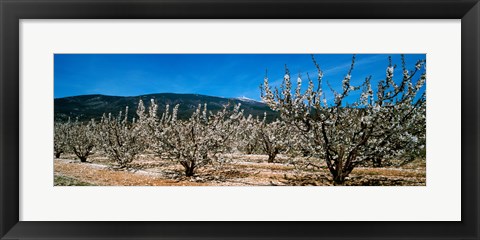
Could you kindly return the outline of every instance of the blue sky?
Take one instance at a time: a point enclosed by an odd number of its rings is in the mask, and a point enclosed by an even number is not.
[[[298,73],[302,74],[305,87],[307,82],[306,75],[307,71],[312,77],[317,75],[310,54],[54,54],[54,94],[55,98],[88,94],[100,94],[118,96],[134,96],[152,93],[192,93],[232,98],[237,97],[246,97],[260,101],[259,85],[263,82],[266,68],[272,86],[279,86],[285,73],[284,67],[286,63],[292,75],[292,80],[296,80]],[[401,81],[401,60],[399,54],[357,54],[355,67],[352,73],[352,83],[359,86],[367,76],[372,75],[372,87],[376,90],[377,80],[385,78],[385,72],[388,65],[388,56],[392,56],[393,63],[399,65],[394,74],[396,80]],[[351,62],[352,54],[314,54],[324,73],[324,81],[329,81],[334,88],[340,90],[342,80],[347,72]],[[426,54],[405,54],[408,69],[413,69],[417,60],[426,58]],[[323,88],[328,92],[326,83]]]

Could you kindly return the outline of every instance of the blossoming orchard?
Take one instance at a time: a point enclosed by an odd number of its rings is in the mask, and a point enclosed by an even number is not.
[[[322,70],[317,56],[311,55],[311,66],[316,72],[314,76],[308,73],[292,74],[286,65],[284,69],[283,80],[274,86],[266,73],[258,92],[261,102],[278,115],[273,116],[266,112],[259,114],[246,113],[243,104],[230,102],[213,111],[207,102],[192,106],[193,113],[185,118],[178,115],[183,103],[171,105],[158,99],[140,100],[135,102],[136,110],[126,106],[122,111],[113,113],[107,112],[86,122],[71,115],[67,121],[56,121],[54,125],[54,139],[55,185],[137,185],[200,186],[204,185],[225,186],[360,185],[426,185],[426,60],[421,59],[409,65],[402,54],[400,62],[396,64],[389,57],[384,63],[384,76],[380,79],[373,79],[371,75],[355,76],[357,56],[353,55],[342,79],[328,79],[328,71]],[[353,81],[354,77],[364,81]]]

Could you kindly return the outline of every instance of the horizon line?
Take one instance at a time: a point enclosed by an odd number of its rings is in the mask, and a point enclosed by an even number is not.
[[[195,93],[185,93],[165,92],[159,92],[157,93],[149,93],[137,95],[113,95],[97,93],[87,94],[76,95],[60,97],[54,97],[54,99],[70,98],[74,97],[89,96],[95,96],[93,95],[112,97],[140,97],[149,95],[166,94],[186,95],[197,95],[201,96],[214,97],[228,99],[240,99],[240,98],[253,100],[258,101],[254,99],[244,96],[230,97],[218,96],[210,95]]]

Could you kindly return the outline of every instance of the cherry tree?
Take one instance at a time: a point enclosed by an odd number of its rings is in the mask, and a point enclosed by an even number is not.
[[[161,118],[157,119],[157,112],[158,106],[152,99],[149,109],[149,113],[140,114],[139,123],[141,123],[149,134],[150,148],[160,156],[165,157],[182,164],[186,176],[193,176],[197,169],[211,163],[222,161],[220,154],[229,151],[237,129],[238,123],[244,113],[240,109],[240,105],[235,106],[233,112],[228,111],[228,106],[224,106],[223,110],[214,113],[207,111],[207,104],[200,105],[188,120],[178,120],[177,117],[179,105],[176,105],[171,113],[168,104]]]
[[[268,163],[273,163],[277,155],[282,152],[286,151],[289,147],[289,142],[288,140],[290,136],[288,126],[285,122],[278,120],[270,123],[266,123],[266,113],[263,121],[259,124],[258,133],[262,149],[268,156]]]
[[[96,143],[95,142],[97,134],[97,127],[93,119],[87,123],[78,122],[78,118],[73,124],[69,125],[67,132],[68,139],[68,143],[69,147],[73,152],[80,160],[82,162],[86,162],[87,158],[92,155]]]
[[[425,60],[418,60],[412,70],[407,69],[404,56],[402,56],[402,71],[401,80],[397,83],[393,78],[396,66],[389,60],[384,80],[379,80],[375,95],[371,85],[371,76],[367,76],[363,84],[356,86],[351,83],[352,75],[355,63],[355,54],[349,69],[341,82],[341,90],[337,91],[327,82],[334,100],[328,101],[323,89],[322,81],[324,74],[313,55],[312,59],[317,71],[317,82],[316,86],[307,74],[308,85],[306,90],[302,92],[302,80],[300,75],[297,79],[297,86],[293,90],[288,67],[286,69],[283,81],[280,88],[272,89],[269,85],[268,76],[265,77],[261,93],[262,100],[273,109],[279,111],[283,120],[293,125],[300,131],[310,133],[306,144],[310,144],[316,155],[324,160],[331,174],[335,184],[343,184],[346,178],[358,164],[381,159],[392,159],[404,153],[410,144],[425,135],[425,117],[426,99],[423,87],[426,81]],[[346,103],[346,99],[353,92],[360,92],[360,96],[354,103]],[[414,81],[415,76],[419,77]]]
[[[67,152],[69,147],[68,142],[69,138],[68,137],[68,129],[70,125],[70,119],[68,122],[64,123],[58,122],[54,123],[54,152],[55,158],[60,158],[61,154]]]
[[[260,125],[262,121],[259,120],[258,115],[255,119],[251,114],[247,117],[243,117],[240,122],[239,131],[237,131],[236,142],[237,149],[247,154],[252,154],[259,150],[260,139],[259,133]]]
[[[116,118],[113,118],[111,114],[108,114],[108,117],[104,114],[101,119],[98,129],[99,131],[98,135],[99,145],[110,159],[114,161],[122,168],[128,167],[128,166],[140,152],[144,150],[145,144],[144,140],[141,136],[139,126],[134,122],[128,122],[128,107],[126,107],[124,115],[121,110],[119,114]]]

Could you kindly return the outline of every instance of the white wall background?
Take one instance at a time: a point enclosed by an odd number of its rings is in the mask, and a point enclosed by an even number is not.
[[[461,221],[460,166],[461,162],[460,75],[460,20],[99,20],[22,20],[20,24],[20,126],[21,130],[20,143],[20,221],[129,220],[133,221],[220,220],[317,220],[340,221],[344,220],[429,221]],[[427,187],[53,187],[53,53],[427,53],[428,70],[427,91]],[[344,210],[328,206],[350,206]],[[188,213],[192,209],[183,207],[196,206],[193,214]],[[443,114],[447,108],[450,114]]]

